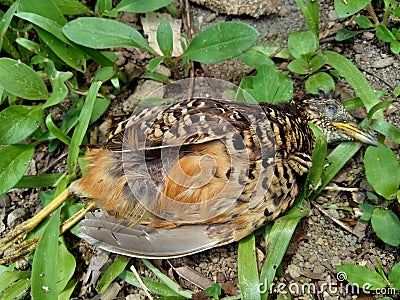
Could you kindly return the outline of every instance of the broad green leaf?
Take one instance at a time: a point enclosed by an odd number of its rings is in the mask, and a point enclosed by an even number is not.
[[[365,16],[359,16],[354,19],[354,20],[360,27],[365,29],[370,28],[374,26],[372,22]]]
[[[303,31],[297,31],[290,34],[288,38],[288,47],[291,54],[296,58],[300,58],[304,55],[311,53],[313,53],[318,50],[318,39],[314,33],[310,30],[305,30]]]
[[[109,98],[102,98],[98,97],[100,98],[96,98],[96,101],[92,111],[92,113],[89,124],[90,123],[91,124],[95,122],[102,116],[109,106],[111,102]]]
[[[6,193],[9,189],[13,188],[16,183],[20,180],[29,166],[34,154],[34,144],[29,144],[27,145],[12,145],[0,148],[0,195]]]
[[[99,281],[97,287],[97,291],[98,289],[99,293],[104,293],[112,282],[123,272],[125,268],[128,264],[130,260],[130,257],[119,255],[105,272],[104,274]]]
[[[159,25],[157,29],[156,36],[157,42],[159,47],[162,52],[166,57],[170,57],[172,53],[173,47],[173,32],[171,27],[167,19],[168,18],[163,18]]]
[[[58,248],[57,267],[57,288],[58,294],[62,292],[67,286],[75,271],[76,263],[74,256],[69,252],[64,242],[60,240]],[[61,236],[59,239],[62,240]]]
[[[398,217],[391,210],[375,209],[373,212],[371,220],[371,224],[375,232],[379,238],[383,241],[388,244],[396,247],[400,245],[400,222]]]
[[[118,6],[114,9],[121,13],[122,11],[126,12],[137,13],[144,13],[154,11],[166,6],[171,3],[175,0],[123,0],[117,5]]]
[[[393,288],[397,289],[395,290],[400,290],[400,263],[396,263],[398,264],[394,265],[388,276],[388,278]]]
[[[259,289],[260,288],[259,281],[258,272],[255,243],[255,238],[253,233],[240,241],[238,247],[238,276],[240,291],[243,299],[255,299],[253,300],[261,299]]]
[[[353,37],[357,35],[358,34],[362,33],[364,31],[349,30],[345,28],[338,31],[335,36],[335,40],[338,41],[344,41]]]
[[[116,74],[116,70],[111,66],[107,67],[103,67],[95,71],[93,81],[100,81],[105,82],[110,79]]]
[[[378,147],[368,147],[365,153],[364,159],[365,171],[367,180],[378,194],[388,199],[394,198],[399,188],[400,180],[400,166],[396,156],[390,148],[380,143]]]
[[[74,278],[69,282],[68,283],[64,290],[58,295],[58,300],[68,300],[73,299],[71,296],[74,291],[75,288],[78,282],[78,280]]]
[[[42,79],[33,69],[19,61],[4,57],[0,59],[0,86],[4,88],[9,93],[27,100],[42,100],[47,99],[48,95],[47,89]]]
[[[322,90],[326,95],[330,92],[335,90],[335,84],[333,79],[329,74],[322,72],[310,76],[306,81],[305,86],[307,92],[313,94],[317,95],[319,94],[319,90]]]
[[[310,61],[309,63],[311,72],[315,72],[321,68],[326,62],[326,58],[324,56],[320,55],[315,55]]]
[[[38,242],[34,257],[32,267],[32,295],[34,299],[49,300],[57,299],[58,291],[57,283],[59,268],[57,264],[58,258],[58,241],[60,221],[60,207],[52,213],[52,216],[46,226]]]
[[[69,66],[79,71],[84,72],[86,68],[86,61],[85,54],[75,46],[69,44],[62,41],[57,38],[52,34],[40,28],[35,27],[36,30],[43,41],[57,56],[60,59]]]
[[[0,144],[14,144],[19,142],[25,139],[38,129],[42,122],[43,118],[43,106],[32,106],[14,105],[7,108],[0,112]]]
[[[392,52],[392,53],[398,55],[396,54],[400,53],[400,42],[398,42],[397,40],[390,43],[390,48]]]
[[[246,65],[251,67],[257,69],[262,65],[265,64],[270,66],[274,65],[274,63],[272,59],[268,56],[274,52],[269,53],[263,49],[265,48],[261,46],[252,46],[244,52],[237,57],[239,59],[243,61]]]
[[[344,77],[347,81],[354,89],[358,97],[362,100],[367,111],[376,104],[378,103],[378,99],[373,89],[364,76],[348,59],[341,55],[337,53],[330,51],[324,51],[323,54],[327,59],[327,64],[331,66],[336,69],[340,76]]]
[[[203,63],[215,63],[230,59],[237,56],[245,51],[253,45],[259,36],[259,34],[256,29],[244,23],[238,22],[227,22],[214,25],[208,27],[195,36],[182,55],[182,58],[186,58]]]
[[[101,49],[124,46],[131,46],[146,50],[155,55],[156,55],[155,51],[150,47],[142,35],[135,29],[130,26],[114,20],[91,17],[82,17],[71,21],[64,26],[62,30],[65,35],[72,41],[80,45],[96,49]]]
[[[357,284],[361,288],[367,290],[374,290],[379,289],[385,287],[387,283],[384,278],[374,271],[364,266],[358,265],[344,264],[346,265],[334,266],[340,272],[342,272],[343,277],[349,282],[353,284]]]
[[[273,104],[284,102],[288,102],[292,97],[293,87],[293,83],[286,77],[277,72],[273,66],[263,65],[258,68],[256,76],[252,77],[252,88],[246,88],[245,91],[249,93],[258,102],[267,102]]]
[[[2,17],[0,21],[0,51],[2,48],[3,42],[5,38],[6,31],[7,31],[13,17],[16,11],[18,4],[18,2],[16,2],[10,6],[7,11]]]
[[[38,1],[26,0],[19,0],[19,12],[25,12],[34,14],[51,20],[58,23],[60,25],[64,25],[67,21],[59,9],[52,0],[42,0]]]
[[[386,26],[384,24],[380,24],[375,27],[376,31],[376,35],[378,38],[380,40],[384,42],[391,42],[396,41],[396,39]]]
[[[70,15],[87,14],[91,13],[90,9],[81,3],[76,0],[53,0],[55,4],[59,9],[62,14],[66,15]]]
[[[309,73],[310,72],[308,62],[302,57],[299,58],[292,61],[288,64],[288,69],[292,72],[298,74],[304,75]]]
[[[354,14],[360,10],[366,7],[367,4],[371,2],[371,0],[349,0],[345,1],[341,0],[334,0],[334,4],[335,10],[339,18],[344,18]]]

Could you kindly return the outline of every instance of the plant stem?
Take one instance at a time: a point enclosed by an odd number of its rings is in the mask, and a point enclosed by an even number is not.
[[[376,26],[377,25],[380,23],[371,4],[370,2],[367,6],[367,9],[373,20]]]

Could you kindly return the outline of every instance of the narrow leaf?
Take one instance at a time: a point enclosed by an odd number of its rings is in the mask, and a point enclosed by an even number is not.
[[[58,270],[57,266],[58,252],[58,241],[60,221],[60,208],[53,212],[52,216],[46,226],[36,248],[32,266],[32,295],[34,299],[52,300],[57,298],[58,293],[57,288],[57,278]]]
[[[240,291],[243,299],[255,299],[253,300],[261,299],[259,289],[260,285],[259,284],[257,261],[255,250],[255,238],[253,233],[251,235],[243,239],[239,242],[238,251],[238,276]]]
[[[119,255],[105,272],[104,274],[99,281],[96,289],[102,294],[106,291],[110,284],[122,273],[129,262],[130,258],[125,256]]]
[[[339,18],[344,18],[354,14],[360,10],[366,7],[367,4],[371,2],[371,0],[349,0],[345,1],[341,0],[334,0],[334,4],[335,10]]]
[[[158,45],[159,45],[160,49],[165,56],[170,57],[172,53],[173,47],[173,32],[171,26],[168,21],[167,18],[164,17],[160,23],[157,29],[156,37]]]
[[[16,11],[18,4],[18,2],[16,1],[9,7],[7,11],[2,17],[0,21],[0,49],[1,51],[2,47],[6,32]]]
[[[124,12],[137,13],[145,13],[154,11],[166,6],[171,3],[175,0],[122,0],[115,9],[119,12],[124,11]]]

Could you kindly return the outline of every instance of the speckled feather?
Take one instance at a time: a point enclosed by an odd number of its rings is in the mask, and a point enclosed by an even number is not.
[[[309,99],[297,104],[274,106],[263,102],[257,105],[225,100],[201,98],[184,100],[179,102],[135,111],[132,117],[122,123],[111,133],[109,141],[104,148],[89,150],[87,175],[78,182],[77,192],[95,199],[97,204],[103,211],[88,215],[80,224],[80,234],[89,241],[109,251],[142,257],[175,257],[193,253],[241,239],[267,222],[276,218],[292,204],[299,191],[298,182],[308,171],[312,164],[311,157],[315,137],[308,125],[309,120],[318,125],[332,141],[353,139],[331,125],[332,121],[355,122],[352,118],[336,100]],[[333,104],[334,112],[329,111]]]

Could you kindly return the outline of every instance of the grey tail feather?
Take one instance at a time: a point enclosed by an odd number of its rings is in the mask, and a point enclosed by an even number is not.
[[[79,222],[78,235],[90,243],[110,252],[121,254],[134,257],[154,259],[174,258],[192,254],[206,250],[217,246],[218,241],[210,239],[207,234],[208,225],[188,225],[170,229],[158,229],[140,225],[133,227],[129,227],[127,223],[113,217],[102,211],[96,211],[86,215],[85,219]]]

